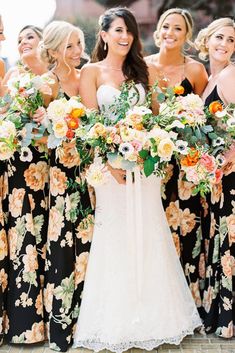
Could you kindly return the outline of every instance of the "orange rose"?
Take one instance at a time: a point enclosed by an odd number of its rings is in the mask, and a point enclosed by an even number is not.
[[[174,86],[173,90],[175,94],[180,95],[182,95],[183,94],[185,90],[183,86],[179,85],[180,86]]]
[[[68,130],[66,134],[66,136],[68,139],[72,139],[74,136],[74,131],[70,130]]]
[[[196,149],[192,148],[191,147],[190,153],[183,158],[181,160],[181,165],[187,167],[196,165],[199,159],[199,153]]]
[[[141,123],[136,123],[136,125],[135,123],[133,127],[135,128],[135,129],[140,131],[143,130],[143,124]]]
[[[79,119],[77,118],[71,117],[73,118],[69,118],[67,121],[68,128],[73,130],[78,128],[79,124]]]
[[[223,109],[223,107],[221,103],[217,101],[212,101],[214,102],[210,103],[209,108],[209,110],[211,114],[215,114],[216,112],[224,110]]]
[[[70,112],[70,116],[73,118],[79,118],[83,116],[84,116],[85,112],[84,108],[75,108]]]

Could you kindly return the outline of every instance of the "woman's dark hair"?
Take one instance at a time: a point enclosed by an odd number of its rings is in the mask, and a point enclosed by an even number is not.
[[[41,41],[42,37],[42,31],[43,33],[42,29],[36,26],[32,25],[28,25],[24,26],[19,32],[19,36],[24,30],[29,29],[33,30],[39,38]]]
[[[108,50],[104,50],[104,42],[100,34],[101,30],[107,32],[110,27],[112,22],[118,17],[123,19],[127,27],[129,32],[133,34],[133,42],[131,47],[123,64],[123,72],[128,81],[132,80],[136,83],[142,83],[147,89],[148,83],[148,71],[147,66],[143,58],[142,51],[142,46],[141,44],[138,26],[135,18],[131,11],[126,8],[118,7],[109,9],[100,17],[99,21],[100,29],[98,35],[96,44],[92,54],[91,62],[95,62],[103,60],[107,55]]]

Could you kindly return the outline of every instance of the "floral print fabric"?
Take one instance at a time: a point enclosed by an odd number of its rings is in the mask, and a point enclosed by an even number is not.
[[[213,188],[209,202],[210,219],[206,218],[207,224],[211,224],[209,228],[204,226],[204,230],[206,249],[206,272],[205,287],[203,295],[204,321],[206,332],[214,332],[221,337],[228,338],[234,336],[235,316],[234,292],[235,290],[235,182],[235,161],[230,163],[225,167],[224,174],[221,183],[217,185]]]
[[[13,158],[7,162],[8,172],[8,182],[9,194],[7,199],[8,207],[8,219],[7,224],[9,251],[8,286],[6,311],[8,324],[5,328],[5,335],[8,342],[15,343],[33,343],[45,340],[45,333],[43,307],[43,295],[44,273],[46,249],[46,242],[48,219],[48,162],[46,156],[34,147],[30,147],[32,154],[32,161],[22,161],[18,153],[15,153]]]
[[[4,206],[8,192],[7,187],[7,183],[6,162],[0,162],[0,345],[2,344],[4,333],[4,327],[6,323],[6,297],[8,281],[8,249],[6,229],[6,220],[7,214],[4,208]]]
[[[75,142],[64,142],[62,147],[52,151],[50,169],[50,206],[48,234],[44,296],[45,308],[48,324],[48,328],[49,344],[51,349],[66,351],[72,340],[73,330],[78,316],[86,269],[89,256],[90,245],[92,237],[94,220],[88,190],[79,169],[80,159],[76,149]],[[76,179],[78,183],[79,187],[73,189],[72,185]]]

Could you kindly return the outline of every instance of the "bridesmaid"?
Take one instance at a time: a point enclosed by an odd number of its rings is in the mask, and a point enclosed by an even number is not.
[[[205,287],[203,295],[204,321],[206,332],[214,332],[219,336],[226,338],[234,337],[235,315],[234,293],[235,289],[235,227],[235,151],[232,147],[229,152],[225,154],[226,162],[224,169],[224,175],[220,184],[213,187],[208,207],[210,213],[203,222],[203,236],[206,246],[206,278]],[[225,106],[230,103],[235,103],[234,79],[235,75],[235,65],[230,61],[235,50],[235,22],[229,18],[221,18],[212,22],[205,28],[200,31],[196,40],[196,45],[200,52],[199,56],[203,59],[209,60],[210,66],[210,75],[208,84],[203,93],[203,97],[207,106],[214,101],[219,101]],[[211,225],[205,228],[205,223]]]
[[[7,288],[7,245],[5,225],[5,216],[3,208],[3,204],[6,197],[6,183],[5,185],[6,177],[5,179],[6,173],[6,163],[0,160],[0,344],[1,346],[3,335],[4,315],[6,290]],[[0,58],[0,92],[1,90],[1,81],[5,73],[5,68],[4,61]],[[0,42],[4,41],[5,39],[3,23],[1,15],[0,16]]]
[[[8,185],[9,189],[7,202],[9,215],[7,223],[9,250],[9,259],[7,305],[6,311],[8,324],[5,328],[5,336],[7,341],[11,343],[33,343],[45,340],[43,314],[42,291],[43,286],[45,261],[47,224],[48,216],[47,204],[48,186],[48,162],[44,152],[41,152],[41,147],[29,146],[28,153],[23,155],[17,152],[12,159],[8,161],[7,165],[8,171]],[[39,28],[30,25],[23,28],[20,32],[18,38],[18,49],[20,56],[21,65],[10,69],[7,73],[3,81],[5,92],[7,89],[7,83],[11,78],[16,77],[25,72],[31,72],[35,74],[40,75],[47,71],[47,66],[43,62],[39,60],[38,49],[38,44],[41,39],[41,32]],[[35,119],[40,120],[37,113]]]
[[[72,339],[73,328],[77,319],[80,303],[93,229],[93,218],[88,190],[85,184],[76,190],[68,188],[68,182],[82,177],[79,169],[80,157],[76,149],[75,138],[69,142],[64,142],[63,146],[51,151],[50,164],[50,204],[46,264],[46,274],[44,295],[45,309],[48,323],[49,345],[51,349],[66,351]],[[53,21],[44,29],[41,50],[41,56],[52,68],[48,76],[54,80],[53,94],[54,98],[64,97],[68,99],[79,94],[79,86],[80,72],[77,68],[80,63],[80,59],[85,56],[84,50],[85,46],[83,32],[78,28],[64,21]]]
[[[186,54],[186,47],[192,47],[193,20],[189,11],[178,8],[172,8],[163,13],[158,22],[156,31],[154,33],[155,44],[159,49],[159,53],[146,57],[146,61],[149,67],[150,79],[150,85],[153,85],[157,80],[162,91],[168,86],[172,87],[179,85],[184,86],[184,95],[192,93],[201,95],[207,83],[208,77],[205,69],[203,65]],[[200,197],[192,195],[193,184],[183,180],[175,161],[168,165],[167,175],[162,186],[162,198],[169,224],[171,228],[177,251],[180,255],[183,268],[197,307],[201,307],[200,288],[203,283],[199,269],[199,265],[203,259],[199,256],[202,252],[201,246],[200,221],[201,216]],[[156,102],[153,102],[156,111]]]

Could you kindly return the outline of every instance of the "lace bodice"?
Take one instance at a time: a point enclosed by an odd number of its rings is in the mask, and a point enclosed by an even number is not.
[[[97,100],[100,111],[104,113],[109,113],[109,117],[113,115],[113,118],[115,118],[115,115],[110,108],[110,107],[115,101],[119,96],[122,92],[120,90],[108,84],[102,84],[97,90]],[[130,105],[132,106],[136,105],[140,105],[144,103],[146,94],[144,88],[142,84],[136,84],[135,86],[130,89],[129,93],[130,101]]]

